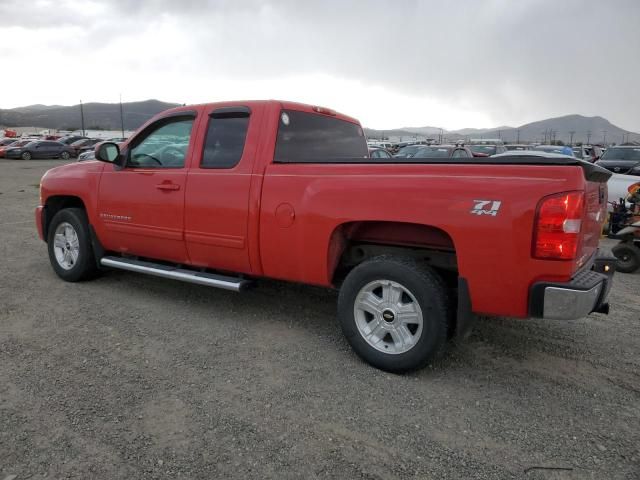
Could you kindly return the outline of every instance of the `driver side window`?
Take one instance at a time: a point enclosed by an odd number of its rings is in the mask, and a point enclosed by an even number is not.
[[[130,150],[126,167],[139,168],[182,168],[185,164],[185,159],[190,139],[194,118],[178,117],[167,122],[162,122],[140,141],[136,143]]]

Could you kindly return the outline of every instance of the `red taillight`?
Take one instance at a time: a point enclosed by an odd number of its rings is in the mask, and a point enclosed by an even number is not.
[[[543,198],[538,205],[534,227],[533,256],[540,259],[567,260],[572,260],[576,258],[580,244],[580,235],[584,213],[584,192],[575,191],[563,193]]]

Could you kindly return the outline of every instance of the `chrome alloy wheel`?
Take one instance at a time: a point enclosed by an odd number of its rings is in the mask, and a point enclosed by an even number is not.
[[[56,261],[63,269],[68,270],[72,269],[77,262],[80,251],[80,246],[77,233],[71,224],[62,221],[55,230],[54,239],[54,250]]]
[[[390,280],[376,280],[365,285],[359,292],[354,303],[354,316],[358,331],[368,344],[377,350],[389,354],[402,354],[412,349],[420,338],[423,327],[423,313],[414,295],[405,286]]]

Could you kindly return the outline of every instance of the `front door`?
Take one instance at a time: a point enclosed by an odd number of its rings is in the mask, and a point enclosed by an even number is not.
[[[192,132],[195,116],[186,111],[184,116],[172,116],[153,123],[133,139],[126,150],[122,154],[126,156],[126,165],[121,169],[110,165],[106,166],[101,177],[99,192],[99,213],[100,237],[104,247],[108,250],[181,263],[188,261],[184,239],[184,201],[186,181],[186,166],[192,150]]]

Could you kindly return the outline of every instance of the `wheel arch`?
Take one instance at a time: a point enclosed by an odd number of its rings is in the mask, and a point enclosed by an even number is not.
[[[449,233],[438,227],[426,224],[390,221],[349,221],[336,226],[330,236],[327,254],[327,277],[335,284],[342,272],[341,267],[355,266],[375,254],[399,252],[403,250],[407,252],[423,252],[427,251],[435,253],[442,258],[448,257],[455,262],[456,256],[456,249],[453,239]],[[354,246],[362,246],[361,251],[350,252]],[[457,271],[457,264],[453,263],[450,268]]]
[[[87,209],[85,203],[79,196],[69,195],[55,195],[47,198],[44,206],[42,222],[43,222],[43,236],[46,242],[48,238],[48,232],[51,221],[56,214],[60,211],[67,208],[82,208],[86,213]]]

